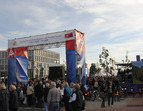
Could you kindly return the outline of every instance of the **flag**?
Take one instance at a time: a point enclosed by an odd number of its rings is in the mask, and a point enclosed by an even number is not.
[[[17,48],[16,49],[16,77],[19,83],[20,82],[28,82],[28,69],[27,71],[28,65],[28,48],[26,47],[19,47]]]
[[[14,58],[15,56],[14,52],[14,48],[9,48],[8,51],[8,58]]]
[[[9,48],[8,51],[8,86],[9,86],[13,83],[15,82],[15,49],[13,48]]]
[[[73,33],[67,33],[69,34],[65,34],[65,38],[68,38],[73,37]]]

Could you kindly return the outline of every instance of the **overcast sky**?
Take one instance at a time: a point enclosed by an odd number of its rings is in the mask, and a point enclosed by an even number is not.
[[[121,62],[121,60],[125,59],[126,51],[128,51],[128,56],[131,61],[136,61],[136,55],[140,55],[143,59],[143,0],[0,0],[0,49],[8,49],[8,39],[12,39],[17,38],[43,34],[48,33],[73,29],[76,29],[84,33],[85,33],[86,60],[87,64],[95,63],[99,62],[99,55],[102,50],[102,46],[109,50],[109,58],[113,58],[116,62]],[[60,51],[62,61],[65,60],[65,48],[61,48],[55,51]],[[55,50],[54,48],[50,50]]]

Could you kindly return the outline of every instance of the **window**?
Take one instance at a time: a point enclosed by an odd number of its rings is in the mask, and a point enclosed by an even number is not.
[[[34,60],[33,56],[32,54],[31,58],[32,62]]]
[[[48,65],[47,63],[47,67],[48,69]]]
[[[44,68],[44,64],[42,64],[43,69]]]
[[[39,67],[36,65],[38,65],[35,61],[35,67]]]
[[[28,53],[29,56],[31,56],[31,50],[29,50]]]
[[[5,56],[5,58],[8,58],[8,53],[6,51]]]
[[[32,57],[30,55],[29,58],[30,62],[32,59]]]
[[[36,55],[35,57],[35,61],[38,61],[38,59]]]
[[[5,64],[9,64],[7,62],[7,59],[5,59]]]
[[[5,70],[9,69],[8,68],[8,65],[5,65]]]
[[[4,70],[4,65],[0,65],[0,70]]]
[[[2,58],[4,58],[4,52],[2,52]]]
[[[31,55],[34,55],[34,51],[32,49],[31,51]]]
[[[43,58],[41,57],[40,61],[41,60],[40,62],[42,62]]]
[[[39,55],[39,62],[41,60]]]
[[[4,59],[2,59],[2,64],[4,64]]]

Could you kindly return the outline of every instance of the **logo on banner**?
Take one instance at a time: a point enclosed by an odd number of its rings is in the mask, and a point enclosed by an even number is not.
[[[68,38],[73,37],[73,33],[71,32],[72,33],[65,34],[65,38]]]
[[[16,45],[16,41],[14,41],[13,43],[14,47]]]
[[[8,53],[8,58],[14,58],[14,49],[10,48],[9,55]]]

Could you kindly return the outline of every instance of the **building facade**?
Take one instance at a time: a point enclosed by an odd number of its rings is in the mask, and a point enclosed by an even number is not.
[[[8,74],[8,54],[7,50],[4,50],[0,51],[0,77]]]
[[[56,52],[44,49],[36,49],[34,50],[28,50],[28,74],[29,78],[35,78],[44,77],[48,76],[49,72],[49,64],[54,63],[59,64],[60,62],[60,54]],[[5,75],[6,77],[8,74],[8,54],[7,50],[2,50],[4,51],[0,51],[0,73]]]

